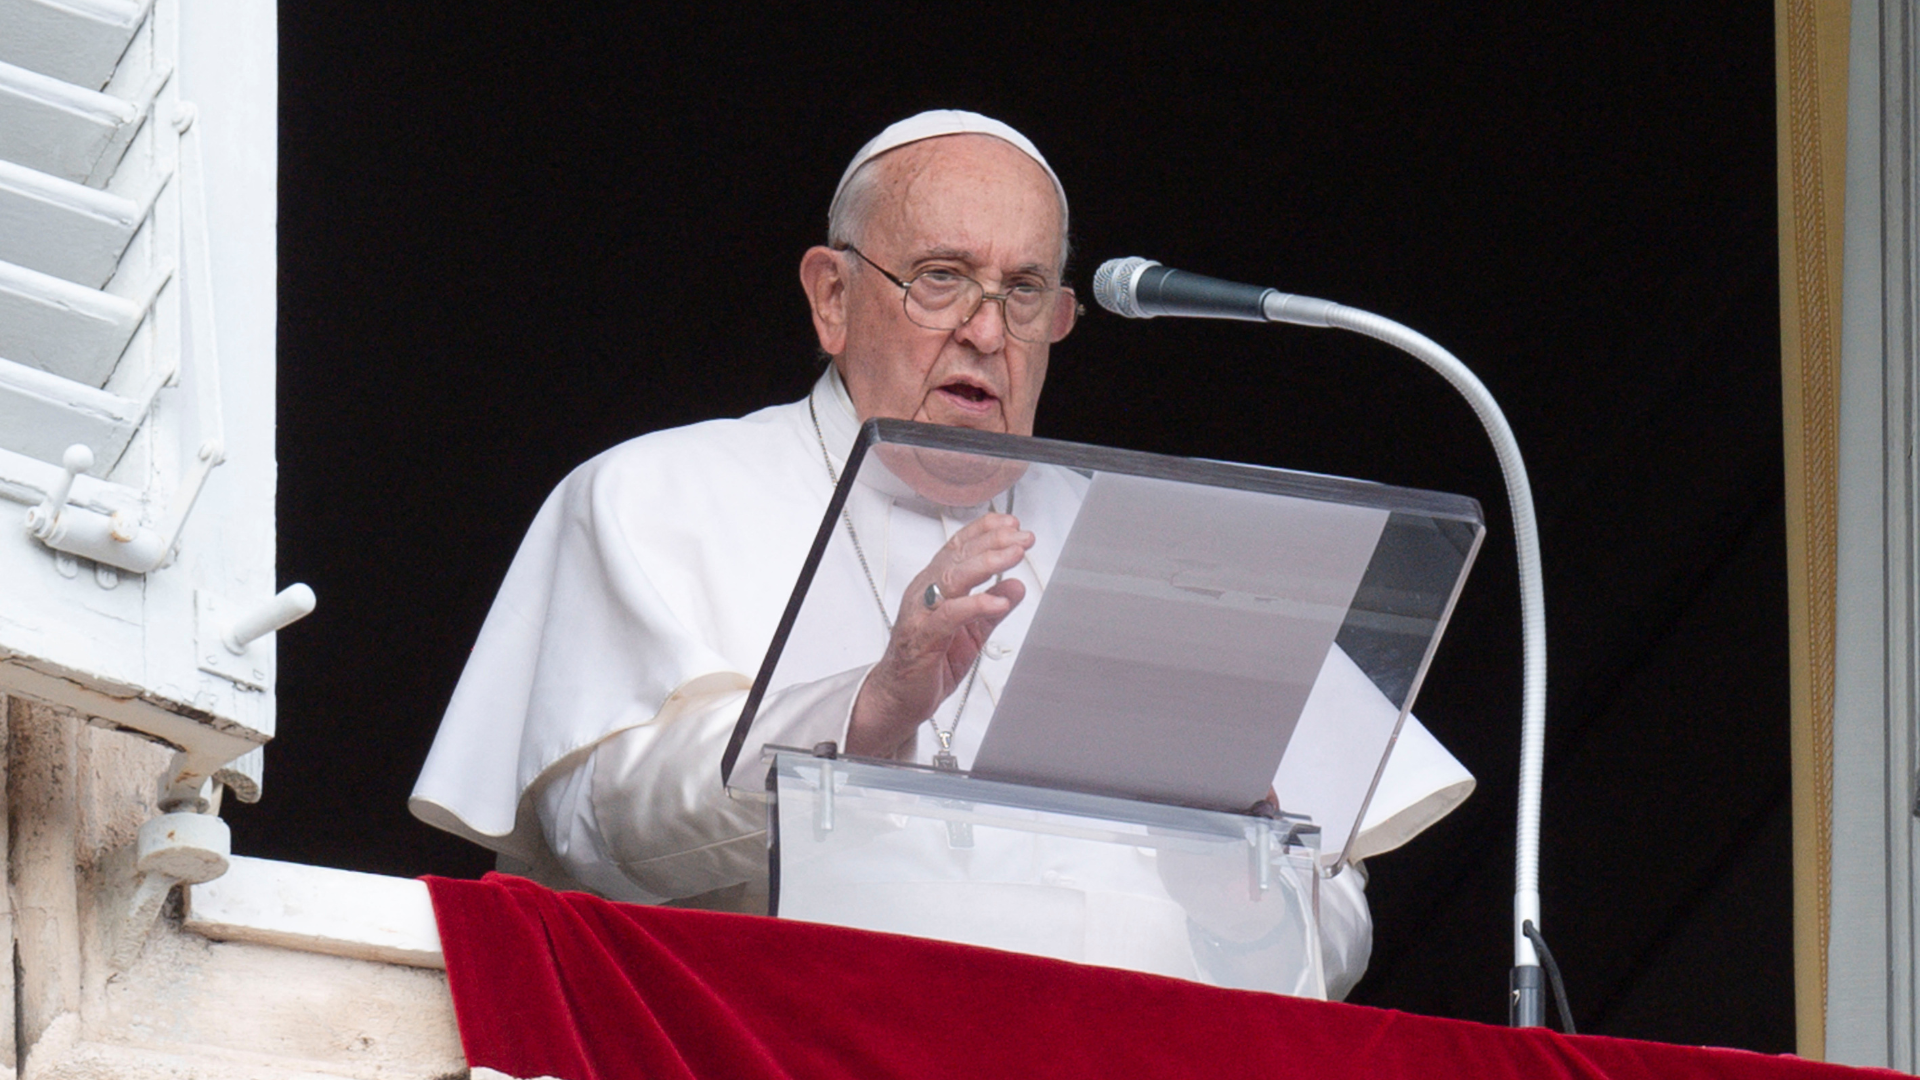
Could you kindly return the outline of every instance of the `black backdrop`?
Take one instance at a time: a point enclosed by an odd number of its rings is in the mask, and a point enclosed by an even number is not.
[[[1372,309],[1425,332],[1466,360],[1503,403],[1528,459],[1542,525],[1552,649],[1543,915],[1584,1031],[1779,1051],[1792,1046],[1786,645],[1774,193],[1772,17],[1770,5],[1511,5],[1477,15],[1413,5],[1157,10],[746,9],[696,20],[590,5],[284,4],[281,9],[280,572],[318,591],[319,612],[281,635],[280,736],[269,750],[265,802],[231,810],[238,852],[399,874],[481,872],[484,853],[411,821],[403,802],[494,590],[543,494],[581,459],[640,432],[798,398],[817,369],[796,270],[847,157],[884,124],[925,107],[975,108],[1021,127],[1047,154],[1072,196],[1076,285],[1104,258],[1128,254]],[[1497,1023],[1505,1018],[1520,663],[1511,534],[1497,464],[1471,413],[1433,373],[1377,344],[1328,330],[1119,319],[1096,313],[1056,350],[1038,429],[1056,438],[1329,472],[1477,496],[1493,529],[1416,710],[1481,780],[1470,803],[1407,849],[1372,863],[1376,953],[1355,1001]]]

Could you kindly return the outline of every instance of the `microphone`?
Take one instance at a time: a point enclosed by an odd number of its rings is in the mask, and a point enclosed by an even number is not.
[[[1164,316],[1231,319],[1247,321],[1277,321],[1327,327],[1337,303],[1282,293],[1275,289],[1237,283],[1168,268],[1153,260],[1130,257],[1106,261],[1095,272],[1093,288],[1096,300],[1104,309],[1127,318],[1149,318]]]
[[[1106,310],[1131,319],[1167,316],[1286,322],[1350,330],[1396,347],[1431,367],[1465,397],[1486,429],[1501,465],[1512,508],[1521,596],[1523,643],[1523,720],[1513,917],[1514,965],[1510,973],[1509,1021],[1515,1027],[1544,1026],[1545,1004],[1541,965],[1557,986],[1558,974],[1539,934],[1541,904],[1539,885],[1540,810],[1547,703],[1547,640],[1538,531],[1530,487],[1516,438],[1490,392],[1461,361],[1429,338],[1392,320],[1344,305],[1169,269],[1152,260],[1132,257],[1106,261],[1096,271],[1093,287],[1096,300]]]

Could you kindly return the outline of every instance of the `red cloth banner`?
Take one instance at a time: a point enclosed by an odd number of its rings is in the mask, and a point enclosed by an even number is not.
[[[614,903],[493,873],[480,882],[429,877],[459,1028],[469,1063],[517,1077],[568,1080],[846,1080],[850,1078],[1129,1077],[1411,1078],[1708,1078],[1790,1080],[1898,1075],[1749,1053],[1499,1027],[1207,986],[1172,979],[951,944],[778,919]]]

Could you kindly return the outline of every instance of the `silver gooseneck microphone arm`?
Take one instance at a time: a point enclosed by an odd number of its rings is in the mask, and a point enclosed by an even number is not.
[[[1161,315],[1259,320],[1345,329],[1387,343],[1415,357],[1439,373],[1466,399],[1486,429],[1501,466],[1510,501],[1517,549],[1523,637],[1523,715],[1516,846],[1516,882],[1513,918],[1514,966],[1510,976],[1509,1022],[1516,1027],[1544,1026],[1545,998],[1539,956],[1527,931],[1541,926],[1538,877],[1540,808],[1546,719],[1546,634],[1539,540],[1531,490],[1521,453],[1506,418],[1485,386],[1461,361],[1431,339],[1392,320],[1341,304],[1169,270],[1150,260],[1130,258],[1107,261],[1096,273],[1093,292],[1103,308],[1126,317],[1149,318]]]

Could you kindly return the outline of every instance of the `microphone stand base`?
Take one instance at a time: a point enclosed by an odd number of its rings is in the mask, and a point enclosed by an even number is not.
[[[1543,1027],[1545,1023],[1545,1000],[1542,968],[1536,965],[1514,966],[1510,972],[1510,997],[1509,1022],[1511,1027]]]

